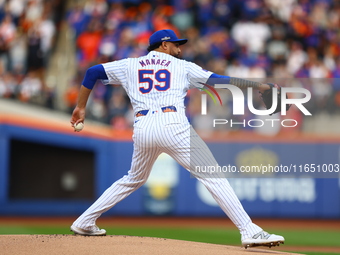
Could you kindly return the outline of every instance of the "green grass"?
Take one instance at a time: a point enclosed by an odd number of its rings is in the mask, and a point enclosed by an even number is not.
[[[340,231],[334,231],[328,230],[320,231],[322,230],[314,231],[310,230],[306,231],[299,230],[288,230],[290,231],[284,230],[275,232],[285,237],[286,240],[289,245],[296,246],[329,246],[340,247]]]
[[[141,236],[156,237],[192,241],[219,244],[240,245],[240,235],[238,231],[233,229],[211,228],[182,228],[160,227],[152,227],[148,228],[140,227],[114,227],[106,227],[107,233],[110,235],[122,235]],[[270,229],[270,232],[276,233],[284,236],[286,240],[286,245],[297,246],[327,246],[340,247],[340,231],[319,231],[308,230],[304,231],[300,230],[288,230]],[[69,226],[32,226],[10,225],[0,225],[0,234],[72,234],[69,230]],[[309,252],[307,253],[301,252],[310,255],[333,255],[336,253],[331,253]]]
[[[331,253],[317,252],[307,252],[306,254],[306,252],[303,254],[310,255],[334,255],[339,253]]]
[[[27,234],[71,234],[71,233],[67,227],[46,226],[27,226],[7,225],[0,225],[0,233],[1,235],[5,235],[22,234],[22,235]]]

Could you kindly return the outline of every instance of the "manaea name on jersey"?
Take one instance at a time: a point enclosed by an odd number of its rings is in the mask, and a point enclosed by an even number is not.
[[[172,62],[168,60],[164,60],[158,59],[157,60],[152,58],[153,59],[146,59],[145,62],[143,60],[139,61],[140,65],[143,67],[147,65],[159,65],[167,67]]]

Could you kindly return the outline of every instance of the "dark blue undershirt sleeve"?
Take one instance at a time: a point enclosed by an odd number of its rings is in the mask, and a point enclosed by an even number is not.
[[[228,76],[220,75],[213,73],[209,78],[207,82],[208,85],[214,86],[216,84],[230,84],[230,77]]]
[[[107,80],[108,80],[108,78],[105,71],[103,66],[100,64],[98,65],[96,65],[89,68],[86,73],[84,79],[82,83],[82,85],[89,89],[93,89],[93,88],[95,84],[98,79]]]

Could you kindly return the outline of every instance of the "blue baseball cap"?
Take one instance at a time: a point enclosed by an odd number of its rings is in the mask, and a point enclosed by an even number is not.
[[[149,39],[149,46],[154,45],[158,43],[160,43],[164,41],[173,42],[177,42],[181,45],[186,43],[189,40],[185,39],[178,39],[174,31],[169,29],[165,29],[167,30],[159,30],[152,34]]]

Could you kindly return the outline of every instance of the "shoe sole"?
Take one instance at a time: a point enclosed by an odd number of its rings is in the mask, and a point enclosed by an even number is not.
[[[250,243],[242,246],[246,247],[244,248],[246,249],[251,247],[255,247],[262,246],[268,247],[270,248],[274,246],[275,248],[275,246],[279,246],[280,244],[284,244],[284,241],[271,241],[273,242],[259,243]]]
[[[106,236],[106,232],[101,234],[98,234],[97,232],[97,234],[94,232],[85,231],[78,228],[76,230],[72,225],[70,228],[70,231],[74,233],[75,235],[90,236]]]

